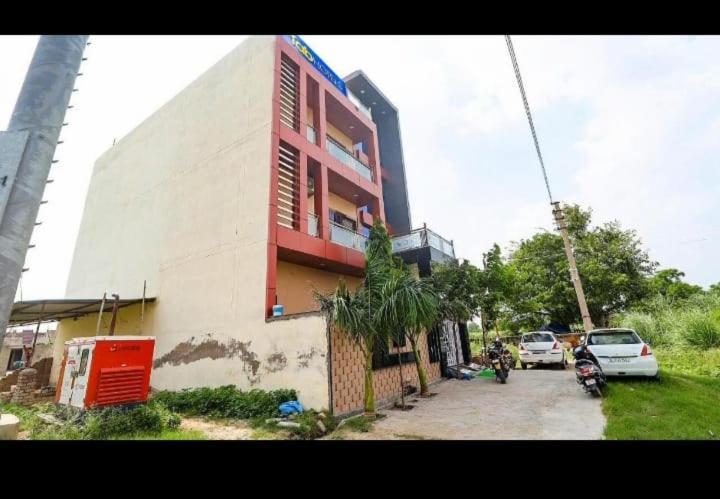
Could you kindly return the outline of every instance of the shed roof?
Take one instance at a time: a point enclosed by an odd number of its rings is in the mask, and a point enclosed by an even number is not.
[[[102,299],[92,298],[94,299],[51,299],[14,302],[8,326],[18,326],[40,322],[52,322],[64,319],[75,318],[99,312],[102,304]],[[118,299],[119,308],[142,303],[143,298]],[[115,301],[111,298],[106,298],[103,313],[110,312]],[[155,297],[146,298],[144,302],[155,302]]]

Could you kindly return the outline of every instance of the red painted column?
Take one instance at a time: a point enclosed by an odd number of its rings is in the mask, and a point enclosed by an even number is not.
[[[315,206],[314,205],[315,213],[318,218],[319,238],[326,240],[330,240],[329,215],[329,197],[328,170],[326,164],[321,164],[316,168],[315,181],[315,194],[314,198]]]
[[[326,150],[326,124],[327,122],[326,117],[326,112],[325,91],[320,84],[319,86],[318,95],[318,108],[316,109],[317,121],[316,133],[318,137],[317,144],[321,149]]]
[[[307,137],[307,73],[301,66],[299,70],[299,78],[300,80],[299,89],[300,107],[299,105],[300,119],[300,128],[299,132],[302,137]]]
[[[307,165],[308,159],[307,154],[301,150],[299,152],[300,159],[299,170],[299,213],[300,217],[299,222],[299,229],[302,234],[308,234],[308,208],[307,203],[308,195],[307,176],[308,178]],[[306,125],[300,125],[304,127]]]

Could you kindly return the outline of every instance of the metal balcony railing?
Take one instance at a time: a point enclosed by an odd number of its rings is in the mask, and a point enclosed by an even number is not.
[[[453,243],[443,238],[432,231],[425,228],[414,230],[406,235],[394,237],[392,240],[393,253],[397,253],[416,248],[429,246],[439,251],[445,255],[455,258],[454,246]]]
[[[310,213],[308,215],[308,234],[315,237],[319,237],[318,217],[314,214]]]
[[[360,251],[364,252],[367,244],[367,237],[343,226],[333,222],[330,222],[330,240],[338,244]]]
[[[357,172],[369,181],[373,180],[372,172],[369,166],[364,164],[354,156],[347,149],[329,135],[327,135],[326,146],[328,152],[337,159]]]

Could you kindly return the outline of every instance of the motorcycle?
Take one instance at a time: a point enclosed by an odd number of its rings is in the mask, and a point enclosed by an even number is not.
[[[511,351],[509,349],[505,348],[503,351],[503,357],[509,369],[515,369],[516,360],[515,359],[512,355]]]
[[[602,397],[602,389],[607,385],[607,379],[597,360],[589,350],[586,345],[582,345],[575,348],[573,352],[576,360],[575,365],[576,382],[582,386],[585,392],[590,394],[595,397]]]
[[[505,385],[509,372],[510,366],[504,353],[502,344],[500,340],[496,340],[488,352],[488,356],[492,365],[496,375],[496,379]]]

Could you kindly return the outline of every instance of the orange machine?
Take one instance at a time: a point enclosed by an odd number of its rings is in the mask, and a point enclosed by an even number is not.
[[[56,391],[56,402],[82,409],[145,402],[148,396],[155,341],[155,337],[129,336],[99,336],[93,337],[75,338],[65,343],[64,354]]]

